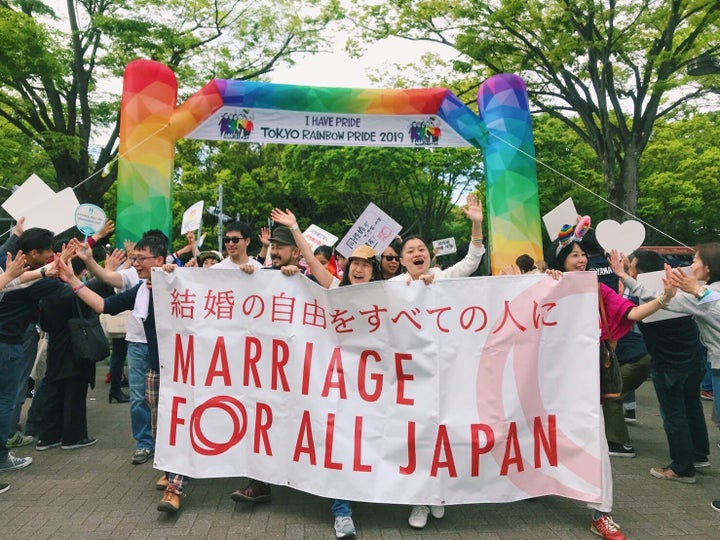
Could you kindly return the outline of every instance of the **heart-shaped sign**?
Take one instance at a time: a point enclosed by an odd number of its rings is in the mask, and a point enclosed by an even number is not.
[[[597,239],[600,244],[607,253],[614,249],[627,256],[643,244],[646,232],[644,226],[639,222],[631,220],[620,224],[613,220],[603,220],[597,225],[595,230]]]

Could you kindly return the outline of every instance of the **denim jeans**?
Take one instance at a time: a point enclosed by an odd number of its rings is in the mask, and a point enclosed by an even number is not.
[[[668,443],[671,462],[669,466],[678,476],[693,476],[695,472],[694,462],[706,460],[710,451],[707,428],[698,389],[703,377],[704,367],[699,361],[689,372],[663,371],[652,370],[652,379],[658,400],[662,420]]]
[[[348,516],[352,515],[351,507],[349,501],[343,500],[333,499],[331,507],[332,512],[335,517]]]
[[[8,455],[7,440],[16,430],[14,415],[16,406],[18,389],[26,364],[22,343],[10,344],[0,342],[0,462],[6,460]]]
[[[148,346],[144,343],[128,342],[127,354],[131,423],[132,433],[135,440],[137,449],[154,450],[154,440],[152,434],[150,409],[146,401],[145,390],[145,378],[148,367]]]
[[[39,339],[39,333],[35,324],[31,323],[26,329],[23,335],[23,351],[25,359],[25,364],[20,375],[20,384],[17,389],[16,398],[16,405],[13,413],[12,424],[13,429],[12,433],[15,433],[15,427],[19,425],[23,405],[26,399],[28,387],[28,380],[36,358]]]
[[[712,385],[714,397],[715,421],[717,426],[720,428],[720,369],[711,369]]]

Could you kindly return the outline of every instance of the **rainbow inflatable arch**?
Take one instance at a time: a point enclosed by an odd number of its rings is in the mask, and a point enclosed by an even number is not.
[[[170,235],[172,223],[172,175],[176,140],[184,138],[246,142],[324,145],[407,147],[425,148],[473,146],[483,151],[487,188],[487,215],[491,264],[494,274],[524,252],[542,260],[542,248],[536,168],[527,93],[523,80],[514,75],[497,75],[484,82],[478,93],[479,117],[447,89],[356,89],[302,86],[214,79],[178,107],[177,102],[178,85],[174,73],[165,65],[149,60],[135,60],[125,70],[121,109],[117,214],[117,242],[139,239],[144,230],[157,227]]]

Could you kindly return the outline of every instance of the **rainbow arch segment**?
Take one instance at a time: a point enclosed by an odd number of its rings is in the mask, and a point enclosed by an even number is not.
[[[170,120],[175,111],[177,98],[177,81],[174,73],[165,65],[147,60],[136,60],[126,67],[123,83],[123,92],[121,102],[121,111],[117,190],[116,245],[123,248],[123,240],[137,241],[144,231],[155,228],[165,231],[168,236],[172,226],[172,209],[171,182],[176,141],[169,130]]]
[[[487,131],[478,117],[447,89],[438,88],[420,89],[361,89],[316,87],[215,79],[181,105],[172,120],[174,136],[208,140],[238,140],[242,142],[307,144],[312,145],[415,147],[483,146],[487,139]],[[428,136],[420,137],[413,134],[413,128],[424,129]],[[232,121],[236,123],[232,130],[227,125]],[[431,130],[437,130],[437,136],[431,137]]]
[[[170,236],[172,223],[171,186],[175,142],[182,138],[347,146],[422,147],[472,146],[483,150],[487,177],[489,240],[493,274],[523,252],[542,258],[536,173],[533,160],[512,149],[516,147],[530,155],[534,155],[525,87],[521,79],[512,75],[498,75],[485,82],[479,91],[479,103],[485,122],[446,89],[363,89],[315,87],[214,79],[176,109],[177,83],[171,69],[154,61],[136,60],[128,65],[125,73],[120,126],[121,135],[118,186],[117,242],[120,246],[125,239],[137,240],[146,229],[159,228]]]
[[[526,252],[536,260],[543,259],[537,177],[534,147],[527,91],[523,80],[515,75],[505,74],[492,77],[482,84],[478,93],[478,109],[490,135],[484,148],[489,239],[492,273],[498,275],[505,264],[513,264],[517,256]]]

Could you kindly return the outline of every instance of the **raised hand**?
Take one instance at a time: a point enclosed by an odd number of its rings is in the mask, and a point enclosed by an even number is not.
[[[274,208],[271,212],[271,217],[275,222],[290,228],[298,224],[295,216],[288,208],[284,211],[278,208]]]
[[[270,243],[270,235],[271,237],[270,229],[267,227],[262,227],[260,233],[258,237],[260,241],[263,246],[268,246]]]
[[[477,196],[471,193],[467,195],[466,200],[466,206],[462,208],[463,211],[468,218],[474,223],[482,224],[483,220],[483,211],[482,207],[479,202]]]
[[[27,269],[27,265],[26,258],[21,249],[16,255],[14,260],[10,252],[8,252],[7,255],[5,272],[12,276],[12,279],[16,278],[23,274]]]
[[[105,268],[110,271],[114,271],[121,267],[127,258],[125,250],[120,249],[114,249],[111,253],[106,256],[105,263]]]

